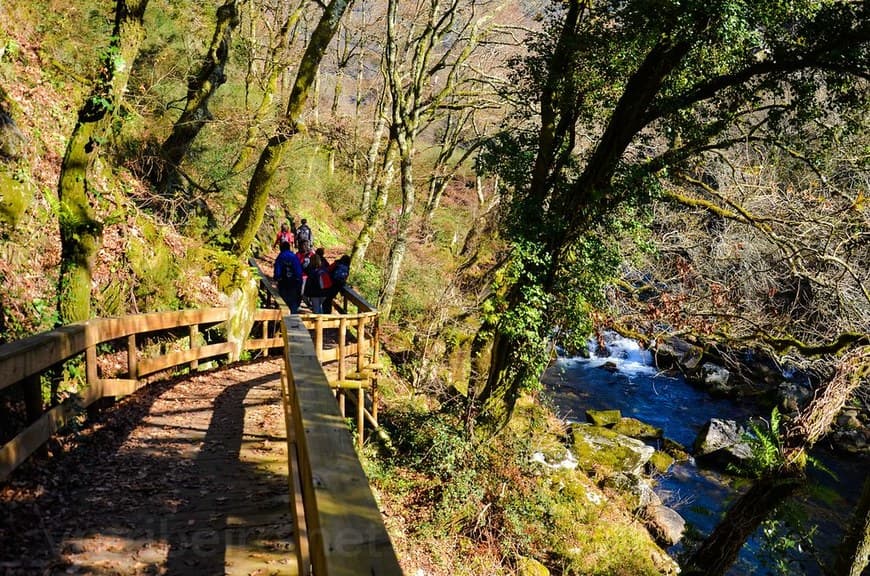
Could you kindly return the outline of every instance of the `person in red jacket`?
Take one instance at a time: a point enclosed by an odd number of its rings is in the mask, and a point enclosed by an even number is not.
[[[273,248],[279,248],[282,242],[286,242],[292,246],[294,245],[294,234],[289,229],[287,223],[282,223],[279,231],[273,244]]]

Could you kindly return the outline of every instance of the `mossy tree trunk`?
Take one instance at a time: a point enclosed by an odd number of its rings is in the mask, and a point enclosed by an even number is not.
[[[245,203],[239,216],[230,231],[234,252],[239,255],[245,254],[250,248],[263,219],[269,195],[271,183],[280,166],[288,144],[295,135],[304,130],[301,118],[310,92],[317,75],[317,70],[336,31],[342,16],[353,0],[333,0],[325,9],[309,41],[299,66],[298,71],[288,102],[287,110],[277,133],[270,138],[261,154],[249,185]]]
[[[862,493],[851,522],[838,554],[834,567],[831,572],[832,576],[861,576],[865,569],[870,563],[870,477],[864,481]]]
[[[171,134],[162,144],[160,153],[163,166],[159,172],[158,189],[168,195],[183,188],[180,168],[193,142],[203,128],[212,118],[208,107],[210,100],[220,86],[226,82],[225,68],[229,58],[229,51],[234,32],[239,24],[238,0],[229,0],[217,9],[215,29],[211,43],[198,71],[189,78],[187,97],[185,108],[173,127]]]
[[[90,303],[92,279],[92,261],[101,244],[102,223],[98,219],[91,201],[92,192],[89,176],[90,167],[107,135],[107,129],[120,102],[129,79],[130,71],[146,33],[143,21],[147,0],[131,1],[118,0],[112,40],[103,58],[100,76],[93,90],[79,111],[77,121],[67,145],[60,172],[58,194],[60,207],[61,265],[58,292],[58,320],[61,325],[90,318]]]

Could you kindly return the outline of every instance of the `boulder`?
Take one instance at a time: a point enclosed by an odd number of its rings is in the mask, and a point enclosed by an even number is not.
[[[618,410],[587,410],[586,413],[587,422],[594,424],[595,426],[608,427],[612,426],[619,422],[621,418],[621,412]]]
[[[657,439],[662,437],[662,430],[632,417],[623,417],[611,428],[616,432],[633,438],[642,439]]]
[[[660,447],[662,451],[674,458],[675,461],[680,462],[690,461],[691,457],[689,451],[679,443],[668,438],[662,438]]]
[[[694,449],[696,458],[699,462],[703,462],[724,468],[732,464],[738,466],[750,459],[752,455],[750,447],[743,439],[745,430],[732,420],[711,419],[702,429],[695,441]]]
[[[639,510],[643,510],[648,507],[661,505],[662,501],[653,488],[653,481],[638,475],[623,473],[619,473],[605,480],[605,485],[613,488],[620,492],[632,511]]]
[[[647,445],[641,441],[618,434],[607,428],[585,424],[574,424],[572,428],[573,444],[573,451],[578,462],[579,467],[587,471],[593,471],[608,477],[622,472],[632,474],[640,474],[655,451],[653,447]]]
[[[668,370],[675,369],[687,374],[695,373],[699,368],[704,356],[703,349],[677,337],[669,337],[656,344],[654,352],[654,358],[656,365],[659,369]]]
[[[644,511],[644,516],[647,527],[654,539],[665,547],[674,545],[681,540],[685,527],[685,521],[676,511],[663,505],[649,506]]]
[[[653,455],[648,464],[652,471],[661,474],[666,474],[674,462],[674,458],[668,454],[660,450],[656,450]]]
[[[735,387],[732,382],[730,370],[711,362],[707,362],[701,365],[700,380],[705,389],[714,395],[730,396],[734,393]]]
[[[24,136],[18,128],[11,116],[0,107],[0,157],[6,157],[12,159],[21,158],[26,144],[26,140]]]

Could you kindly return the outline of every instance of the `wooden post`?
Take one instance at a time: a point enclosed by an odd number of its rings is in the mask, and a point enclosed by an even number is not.
[[[373,325],[372,360],[374,366],[372,370],[372,389],[371,393],[372,397],[372,408],[371,413],[376,427],[378,419],[378,371],[380,370],[379,351],[379,340],[380,336],[379,317],[375,315]]]
[[[138,379],[138,354],[136,340],[136,333],[128,335],[127,340],[127,351],[128,373],[128,378],[133,379]]]
[[[88,418],[95,418],[99,412],[100,406],[100,401],[103,397],[102,386],[98,376],[96,345],[92,344],[87,347],[85,354],[86,358],[86,375],[87,389],[82,396],[85,400],[87,407]]]
[[[358,390],[357,407],[357,424],[358,430],[357,439],[359,448],[363,448],[365,418],[365,391],[363,386],[363,382],[361,379]]]
[[[315,351],[318,361],[322,363],[323,351],[323,343],[324,339],[323,334],[323,325],[322,316],[318,315],[315,319]]]
[[[365,351],[366,347],[365,344],[365,326],[366,318],[361,316],[357,320],[357,373],[359,371],[361,378],[365,369]]]
[[[189,327],[189,348],[192,350],[198,347],[198,339],[199,331],[198,324],[191,324]],[[195,359],[190,362],[189,367],[191,372],[195,372],[198,368],[198,360]]]
[[[346,340],[347,322],[345,318],[340,318],[338,332],[338,379],[339,383],[343,383],[346,378],[346,368],[345,364],[346,352]],[[346,414],[346,407],[345,390],[340,386],[337,391],[337,395],[339,406],[339,410],[343,418]]]
[[[261,330],[262,339],[265,340],[269,338],[269,321],[265,319],[262,323],[262,332]],[[269,350],[268,345],[264,345],[261,351],[264,357],[269,355]]]

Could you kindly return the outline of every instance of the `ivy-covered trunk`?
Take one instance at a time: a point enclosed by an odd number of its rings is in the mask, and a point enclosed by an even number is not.
[[[58,291],[59,324],[66,324],[90,318],[90,301],[92,280],[91,265],[101,243],[102,226],[91,203],[91,185],[89,179],[89,169],[98,153],[99,147],[106,137],[107,129],[119,105],[128,82],[131,68],[145,35],[143,19],[148,0],[130,1],[119,0],[117,4],[113,36],[102,62],[101,73],[96,85],[78,113],[78,119],[68,143],[61,167],[58,192],[60,207],[61,266]]]
[[[245,203],[239,216],[230,231],[234,252],[239,255],[243,255],[250,249],[256,234],[262,223],[272,180],[280,165],[288,144],[295,135],[304,130],[301,119],[307,99],[315,80],[320,63],[337,29],[342,16],[354,0],[333,0],[325,9],[317,26],[313,32],[299,66],[298,72],[289,99],[286,114],[277,134],[270,138],[260,157],[249,185]]]

